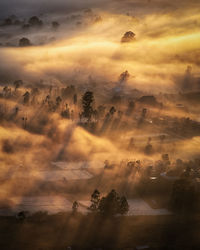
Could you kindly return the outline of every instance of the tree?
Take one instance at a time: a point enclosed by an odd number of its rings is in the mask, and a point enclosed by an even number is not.
[[[107,196],[102,198],[99,203],[99,211],[103,214],[107,216],[112,216],[118,214],[124,214],[128,212],[129,208],[128,202],[124,196],[120,197],[118,193],[113,189]]]
[[[109,111],[111,115],[115,115],[114,114],[116,111],[115,107],[113,105],[110,109],[110,111]]]
[[[121,41],[123,43],[133,42],[135,39],[135,34],[131,31],[129,31],[125,33],[122,38]]]
[[[77,213],[79,205],[77,201],[74,201],[72,207],[72,211],[74,214]]]
[[[6,86],[3,88],[3,93],[5,97],[9,97],[11,94],[11,88],[10,88]]]
[[[115,190],[113,189],[107,196],[102,198],[100,201],[99,208],[100,212],[104,214],[105,215],[112,215],[110,216],[117,214],[118,212],[118,202],[119,198]]]
[[[143,123],[146,118],[147,114],[147,109],[145,108],[144,107],[141,113],[141,116],[138,122],[138,125],[144,124]]]
[[[30,99],[30,94],[27,90],[23,96],[24,97],[24,101],[23,99],[24,104],[28,104]]]
[[[75,93],[73,97],[73,102],[75,106],[77,103],[77,94]]]
[[[121,83],[125,82],[129,79],[130,75],[128,71],[126,69],[126,71],[120,74],[119,78],[119,82]]]
[[[93,92],[89,91],[86,91],[82,98],[83,113],[82,114],[89,122],[91,119],[91,118],[93,111],[92,105],[94,101],[94,99]]]
[[[141,116],[143,120],[144,118],[145,120],[147,113],[147,109],[145,108],[143,108]]]
[[[19,46],[22,47],[30,46],[31,44],[30,40],[27,38],[24,37],[20,39],[19,42]]]
[[[89,210],[94,211],[92,212],[98,211],[99,204],[100,200],[100,193],[96,188],[91,196],[91,204],[89,208]]]
[[[153,152],[153,147],[151,143],[152,138],[150,137],[149,136],[147,143],[147,145],[145,147],[145,153],[148,154],[152,154]]]
[[[56,30],[58,29],[60,25],[57,21],[53,21],[52,23],[52,27],[55,31]]]
[[[18,214],[16,216],[16,217],[18,220],[23,222],[26,218],[28,214],[28,212],[26,211],[22,211],[18,212]]]
[[[170,165],[170,161],[169,156],[168,154],[162,154],[162,159],[163,163],[167,166],[168,165]]]
[[[59,95],[56,99],[56,106],[60,106],[60,104],[62,101],[61,97]]]
[[[23,127],[25,129],[26,129],[27,121],[27,117],[22,117]]]
[[[43,24],[43,23],[37,16],[33,16],[29,19],[28,23],[32,26],[42,26]]]
[[[15,107],[14,112],[14,116],[18,116],[17,115],[19,111],[19,108],[17,107]]]
[[[126,214],[129,210],[129,205],[127,200],[125,196],[123,196],[120,198],[119,207],[119,213],[122,214]]]
[[[15,92],[22,84],[23,86],[23,81],[21,80],[15,80],[17,81],[13,81],[15,82],[13,83],[15,88]]]
[[[181,84],[181,90],[184,92],[191,91],[193,87],[193,81],[192,68],[191,66],[187,66],[183,80]]]

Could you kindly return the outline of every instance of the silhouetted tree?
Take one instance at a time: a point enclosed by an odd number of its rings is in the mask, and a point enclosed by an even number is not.
[[[96,189],[95,189],[91,196],[91,204],[89,208],[89,210],[91,210],[93,212],[97,212],[98,210],[100,199],[100,192]]]
[[[170,165],[170,161],[169,156],[168,154],[162,154],[162,159],[163,163],[167,166],[168,165]]]
[[[27,38],[24,37],[20,39],[19,42],[19,46],[22,47],[30,46],[31,44],[30,40]]]
[[[13,82],[15,89],[15,91],[20,87],[23,85],[23,81],[21,80],[16,80],[15,82],[14,80],[14,84]]]
[[[130,76],[129,72],[126,70],[126,71],[120,74],[119,78],[119,82],[122,82],[120,83],[125,82],[126,82]]]
[[[79,205],[77,201],[74,201],[72,206],[72,210],[73,214],[77,213]]]
[[[7,86],[6,85],[3,89],[3,95],[6,97],[10,97],[11,93],[11,88],[10,88]]]
[[[88,122],[89,120],[90,122],[91,118],[93,111],[92,105],[94,101],[94,99],[93,92],[88,91],[83,95],[82,99],[83,113],[82,113],[85,118],[87,118]]]
[[[138,122],[138,125],[144,124],[143,123],[146,117],[147,113],[147,109],[145,108],[143,108],[141,114],[141,116]]]
[[[41,21],[37,16],[32,16],[29,20],[28,22],[31,26],[35,26],[36,28],[36,26],[39,27],[43,25],[42,19]]]
[[[153,152],[153,147],[151,143],[151,139],[152,141],[151,137],[149,137],[147,143],[146,147],[145,148],[145,153],[148,154],[152,154]]]
[[[53,21],[52,23],[52,27],[55,31],[56,30],[58,29],[60,25],[57,21]]]
[[[56,106],[59,106],[62,101],[61,97],[59,95],[56,99]]]
[[[111,115],[115,115],[114,114],[116,111],[115,107],[113,105],[110,109],[110,111],[109,111]]]
[[[193,88],[193,81],[192,68],[191,66],[187,66],[187,69],[186,69],[183,81],[181,85],[181,90],[184,92],[191,91]]]
[[[22,117],[23,127],[25,129],[26,129],[27,121],[27,117]]]
[[[17,115],[19,111],[19,108],[17,107],[15,107],[14,112],[14,116],[18,116]]]
[[[123,43],[131,42],[135,40],[135,34],[131,31],[129,31],[125,33],[122,38],[121,41]]]
[[[118,195],[114,189],[105,197],[104,197],[100,200],[99,209],[102,214],[110,216],[108,215],[114,215],[118,213],[118,202],[119,198]]]
[[[142,113],[142,115],[141,115],[144,120],[146,118],[147,110],[146,108],[143,108]]]
[[[24,104],[28,104],[30,99],[30,94],[27,90],[23,96],[24,97],[23,102]]]
[[[75,106],[77,103],[77,94],[74,94],[73,98],[73,102]]]
[[[27,215],[27,212],[25,211],[22,211],[18,212],[18,214],[16,216],[17,219],[22,222],[26,219]]]
[[[119,213],[122,214],[126,214],[129,210],[129,205],[127,200],[125,196],[123,196],[120,198],[119,205]]]
[[[103,214],[107,216],[112,216],[118,214],[124,214],[128,212],[129,208],[128,203],[125,197],[124,196],[120,197],[118,193],[113,189],[106,197],[104,197],[100,200],[99,207],[99,211]]]

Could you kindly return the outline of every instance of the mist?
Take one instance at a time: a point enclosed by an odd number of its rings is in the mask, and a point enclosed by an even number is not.
[[[189,249],[199,244],[197,228],[193,226],[193,221],[198,219],[200,205],[199,196],[200,160],[200,120],[199,116],[200,100],[200,65],[199,52],[200,26],[199,1],[138,0],[113,0],[59,1],[1,0],[0,5],[0,157],[1,164],[0,171],[1,188],[0,195],[0,217],[8,227],[14,226],[12,235],[19,249],[36,249],[44,246],[43,233],[47,232],[46,246],[49,250],[53,246],[74,249],[125,249],[128,245],[135,249],[146,244],[151,249],[164,249],[170,245],[175,249],[186,249],[183,228],[188,226],[190,232]],[[41,232],[40,239],[33,244],[31,230]],[[171,232],[179,238],[180,246],[173,245],[170,236]],[[62,236],[62,245],[56,232],[57,228],[68,237]],[[1,241],[5,249],[13,249],[11,243]],[[82,233],[82,227],[86,221],[90,222],[86,232]],[[21,232],[27,228],[27,239]],[[141,230],[143,237],[137,232],[137,227]],[[98,225],[101,229],[97,233]]]

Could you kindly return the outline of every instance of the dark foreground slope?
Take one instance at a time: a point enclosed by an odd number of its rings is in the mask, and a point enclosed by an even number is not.
[[[13,249],[28,250],[34,250],[36,249],[45,250],[84,249],[142,249],[137,247],[149,247],[144,249],[154,249],[186,250],[199,249],[200,243],[200,220],[199,216],[192,217],[180,216],[141,216],[106,218],[102,218],[101,216],[85,215],[78,214],[74,215],[65,213],[53,215],[48,215],[44,213],[38,213],[21,221],[13,217],[0,217],[0,249],[5,250]]]

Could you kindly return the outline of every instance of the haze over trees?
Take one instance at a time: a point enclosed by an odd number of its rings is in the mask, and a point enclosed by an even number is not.
[[[80,1],[73,0],[47,1],[1,0],[0,5],[0,50],[1,54],[0,75],[0,233],[0,249],[6,250],[13,249],[27,250],[44,249],[69,249],[73,250],[86,249],[100,250],[109,249],[199,250],[200,174],[200,121],[199,117],[200,103],[199,36],[200,2],[193,0],[172,1],[166,0],[134,0],[130,1],[94,0]]]

